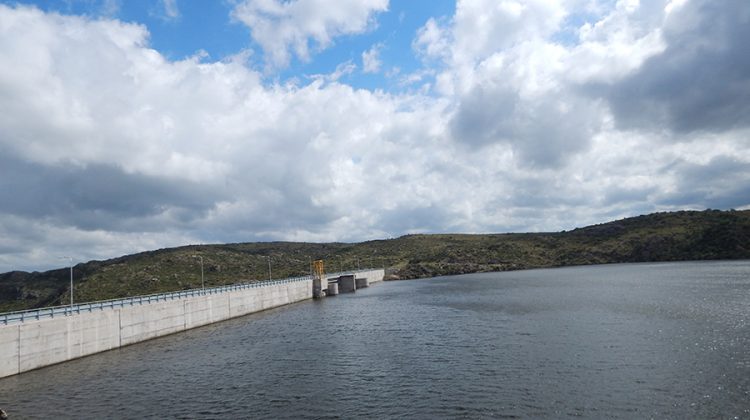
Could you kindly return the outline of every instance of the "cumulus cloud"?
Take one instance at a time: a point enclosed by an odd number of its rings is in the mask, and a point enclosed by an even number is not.
[[[379,72],[381,67],[382,63],[379,56],[382,49],[383,49],[384,45],[380,43],[375,45],[374,45],[368,50],[363,52],[362,55],[363,73],[375,73]]]
[[[455,16],[440,22],[431,18],[417,33],[413,46],[425,58],[441,60],[443,69],[435,78],[438,92],[456,99],[450,127],[454,141],[474,147],[503,144],[512,149],[524,163],[537,167],[558,167],[569,162],[569,158],[588,149],[594,135],[612,121],[618,129],[648,129],[670,137],[701,130],[732,130],[746,127],[750,113],[747,87],[750,70],[742,42],[750,36],[747,25],[750,7],[744,2],[719,3],[701,0],[675,2],[659,1],[650,2],[619,1],[609,9],[598,4],[595,13],[573,31],[575,39],[559,42],[574,13],[585,14],[572,8],[570,2],[478,2],[458,1]]]
[[[747,127],[750,123],[750,59],[745,46],[750,36],[750,3],[740,0],[721,2],[694,0],[677,7],[672,6],[663,24],[663,36],[666,46],[661,53],[651,56],[637,70],[626,77],[603,87],[605,96],[609,102],[619,127],[630,129],[670,130],[679,136],[697,131],[725,131]]]
[[[236,19],[249,27],[253,39],[263,49],[267,63],[277,68],[282,68],[288,65],[293,54],[301,60],[308,61],[315,50],[321,50],[329,47],[335,38],[342,35],[362,33],[374,25],[373,17],[376,13],[386,11],[388,7],[388,0],[348,0],[344,1],[318,0],[294,0],[290,1],[272,0],[245,0],[235,7],[233,15]]]
[[[39,230],[49,225],[84,232],[120,232],[124,234],[158,231],[208,241],[267,239],[306,239],[335,240],[373,237],[373,227],[360,221],[377,219],[377,209],[365,203],[400,203],[403,192],[393,189],[386,181],[392,177],[419,178],[421,167],[390,167],[382,162],[420,161],[436,154],[421,153],[427,140],[440,138],[440,102],[374,93],[339,84],[334,77],[304,85],[262,85],[260,75],[234,60],[206,64],[196,59],[169,61],[148,46],[145,27],[113,21],[47,14],[33,8],[0,6],[0,58],[15,65],[0,69],[0,147],[3,151],[2,191],[5,196],[22,187],[15,200],[4,201],[0,213],[15,220],[44,220]],[[127,241],[121,251],[135,251]],[[351,72],[351,66],[344,66],[340,73]],[[356,215],[349,212],[362,202]]]
[[[264,240],[342,241],[380,238],[415,232],[490,232],[558,230],[657,210],[750,206],[750,133],[747,104],[748,62],[740,46],[747,37],[747,6],[741,1],[572,2],[458,1],[455,15],[430,19],[415,35],[412,47],[425,67],[406,74],[428,91],[391,93],[354,88],[344,83],[357,66],[348,60],[330,74],[310,76],[306,81],[271,82],[247,64],[243,54],[210,63],[197,56],[173,62],[150,47],[148,27],[113,20],[60,15],[28,7],[0,5],[0,63],[0,103],[0,270],[50,268],[60,254],[73,254],[77,259],[104,258],[147,249],[189,243]],[[236,4],[234,18],[246,23],[272,66],[286,66],[293,55],[308,60],[314,50],[328,47],[339,35],[361,33],[374,25],[372,18],[388,7],[385,1],[337,3],[335,8],[320,0],[255,0]]]
[[[747,206],[750,201],[750,186],[747,182],[750,177],[750,159],[743,159],[733,156],[720,155],[712,158],[707,162],[701,163],[679,160],[669,164],[662,170],[673,178],[674,182],[673,188],[665,192],[660,201],[666,204],[682,207],[693,208],[721,208],[726,209]]]
[[[121,0],[103,0],[100,8],[99,13],[103,16],[115,16],[120,11],[121,7]]]
[[[491,144],[501,143],[511,148],[523,164],[538,167],[555,167],[564,164],[569,156],[587,149],[591,137],[601,122],[601,114],[597,102],[581,96],[565,82],[567,50],[549,39],[562,25],[566,13],[561,3],[545,1],[519,2],[464,2],[457,3],[456,16],[439,28],[435,20],[430,20],[419,31],[414,45],[425,56],[442,59],[446,69],[437,77],[439,92],[455,97],[455,111],[452,116],[451,133],[454,140],[472,147],[484,147]]]
[[[179,7],[177,0],[159,0],[159,9],[153,12],[156,16],[166,21],[175,21],[179,19],[181,15]]]
[[[715,156],[717,139],[724,143],[723,150],[740,161],[747,161],[748,150],[741,131],[748,122],[746,86],[750,74],[740,40],[747,38],[748,7],[742,2],[720,3],[699,0],[662,2],[617,1],[612,7],[591,1],[586,9],[576,8],[576,2],[458,2],[454,17],[428,20],[415,36],[413,47],[424,60],[439,60],[443,65],[436,78],[437,92],[452,99],[449,137],[467,152],[511,154],[513,170],[502,175],[520,186],[496,201],[510,206],[509,221],[521,210],[549,216],[562,209],[580,208],[593,201],[601,218],[669,208],[734,205],[747,201],[745,194],[727,184],[703,182],[684,171],[662,172],[663,162],[683,159],[689,167],[704,167],[706,156]],[[677,149],[664,144],[657,154],[654,143],[688,132],[723,133],[722,137],[694,135],[680,138],[686,143]],[[673,190],[683,188],[692,189],[695,200],[672,200]],[[539,183],[521,174],[537,171],[549,174]],[[740,172],[734,182],[747,183],[746,172]],[[648,149],[659,158],[648,157],[643,151]],[[729,161],[716,157],[719,167]],[[583,190],[586,198],[573,201]],[[560,40],[567,32],[573,39]],[[525,221],[537,218],[525,213]],[[565,26],[583,20],[574,27]]]
[[[446,30],[435,18],[431,18],[418,30],[416,38],[412,41],[412,48],[423,57],[431,59],[448,59],[450,52],[450,41]]]
[[[338,82],[341,78],[351,74],[356,70],[357,66],[350,61],[338,64],[334,71],[328,74],[318,74],[310,75],[309,78],[317,81],[330,82]]]

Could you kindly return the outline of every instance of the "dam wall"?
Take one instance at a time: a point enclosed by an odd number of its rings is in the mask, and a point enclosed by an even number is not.
[[[291,281],[281,281],[257,284],[252,287],[173,299],[166,299],[98,309],[88,312],[79,311],[37,319],[27,319],[22,322],[0,325],[0,378],[116,348],[236,317],[312,298],[312,279],[298,279]]]
[[[79,304],[72,307],[45,308],[15,313],[0,314],[0,378],[159,337],[249,314],[313,298],[313,278],[299,278],[170,293],[158,295],[136,297],[120,300]],[[360,270],[347,276],[367,279],[369,285],[384,279],[384,269]]]
[[[372,269],[370,270],[361,270],[354,273],[356,278],[366,278],[368,284],[372,284],[378,282],[383,281],[385,273],[383,269]]]

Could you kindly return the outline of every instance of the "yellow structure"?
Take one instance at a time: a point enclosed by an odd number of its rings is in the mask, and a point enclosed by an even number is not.
[[[319,278],[319,279],[324,277],[324,264],[323,260],[317,260],[313,262],[313,277],[315,278]]]
[[[328,287],[328,283],[324,273],[324,265],[323,260],[317,260],[313,262],[313,297],[320,298],[325,296]]]

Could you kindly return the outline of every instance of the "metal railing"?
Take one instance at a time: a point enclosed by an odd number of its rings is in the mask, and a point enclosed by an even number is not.
[[[63,306],[48,307],[28,310],[0,313],[0,325],[23,322],[29,320],[36,320],[58,316],[66,316],[70,315],[145,304],[162,301],[181,299],[190,297],[224,293],[231,291],[262,287],[301,281],[311,280],[312,276],[304,276],[275,280],[255,281],[231,285],[156,294],[138,296],[126,298],[99,301]],[[332,273],[326,273],[326,277],[331,277],[374,270],[376,269],[361,269],[349,271]]]

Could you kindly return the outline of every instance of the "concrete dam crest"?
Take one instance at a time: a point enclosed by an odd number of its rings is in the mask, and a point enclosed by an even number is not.
[[[0,378],[20,373],[206,325],[313,298],[336,295],[340,292],[351,292],[384,279],[384,269],[371,269],[336,276],[308,277],[280,280],[196,291],[188,295],[174,294],[157,295],[144,299],[132,298],[110,306],[89,304],[4,314],[0,314]]]

